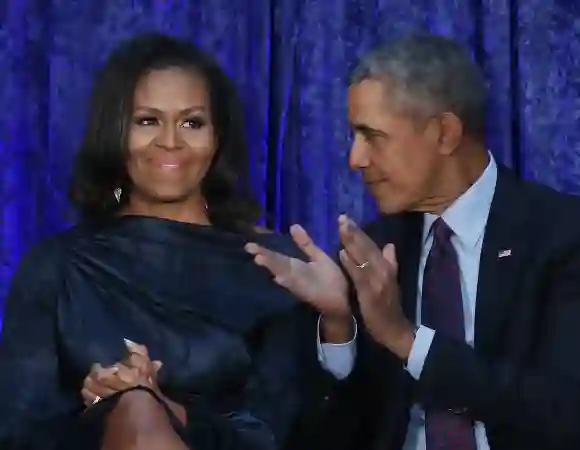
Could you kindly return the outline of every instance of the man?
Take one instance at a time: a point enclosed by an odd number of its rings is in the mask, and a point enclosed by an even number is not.
[[[482,75],[459,44],[438,36],[411,36],[383,47],[363,59],[353,74],[348,93],[348,117],[355,134],[348,162],[354,170],[359,170],[383,215],[362,230],[348,217],[338,219],[341,241],[340,261],[349,278],[350,286],[338,265],[325,255],[299,226],[292,227],[294,239],[310,259],[309,263],[287,258],[250,243],[247,247],[257,263],[270,269],[277,281],[321,312],[320,359],[324,368],[342,380],[335,389],[320,393],[320,410],[326,412],[326,430],[318,448],[359,450],[490,449],[495,450],[580,449],[580,200],[521,180],[496,163],[484,145],[486,89]],[[352,313],[360,327],[353,327]]]

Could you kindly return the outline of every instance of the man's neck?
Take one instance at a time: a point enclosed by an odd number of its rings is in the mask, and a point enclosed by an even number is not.
[[[450,157],[451,158],[445,169],[433,183],[433,191],[437,193],[426,201],[418,210],[422,212],[427,212],[440,216],[443,212],[469,189],[482,175],[489,163],[490,159],[489,153],[483,148],[471,148],[458,151],[457,155]]]

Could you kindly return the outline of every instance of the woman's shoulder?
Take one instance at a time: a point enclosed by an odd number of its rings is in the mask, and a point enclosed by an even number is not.
[[[254,227],[254,231],[257,243],[269,249],[286,255],[294,258],[305,259],[305,255],[304,254],[292,239],[291,235],[280,233],[264,227]]]
[[[16,270],[15,277],[26,280],[26,279],[35,280],[43,279],[46,281],[56,278],[66,260],[69,250],[84,232],[80,226],[75,226],[58,233],[43,238],[26,250],[19,263]]]
[[[6,308],[25,308],[30,304],[45,304],[45,301],[50,300],[53,294],[57,292],[61,285],[63,267],[66,259],[68,243],[79,230],[72,228],[70,229],[44,238],[27,249],[16,267],[9,284]]]
[[[253,230],[256,234],[270,234],[274,233],[273,230],[270,229],[266,227],[260,226],[255,226],[254,225]]]
[[[67,251],[81,236],[86,235],[86,231],[83,226],[76,225],[54,234],[45,237],[33,244],[24,254],[22,261],[27,262],[48,263],[59,257]]]

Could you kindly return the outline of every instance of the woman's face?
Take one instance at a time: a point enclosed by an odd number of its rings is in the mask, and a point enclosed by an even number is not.
[[[150,71],[138,84],[134,96],[134,106],[128,140],[129,154],[127,165],[128,174],[132,184],[130,201],[138,204],[188,203],[203,203],[200,184],[207,172],[216,151],[216,141],[211,116],[209,97],[206,80],[192,72],[177,68]]]

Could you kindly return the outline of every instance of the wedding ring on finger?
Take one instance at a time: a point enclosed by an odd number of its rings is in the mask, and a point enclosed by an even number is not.
[[[361,264],[356,266],[359,268],[362,269],[366,268],[369,264],[369,262],[367,261],[366,261]]]
[[[92,403],[93,405],[101,401],[103,399],[99,396],[96,396]]]

